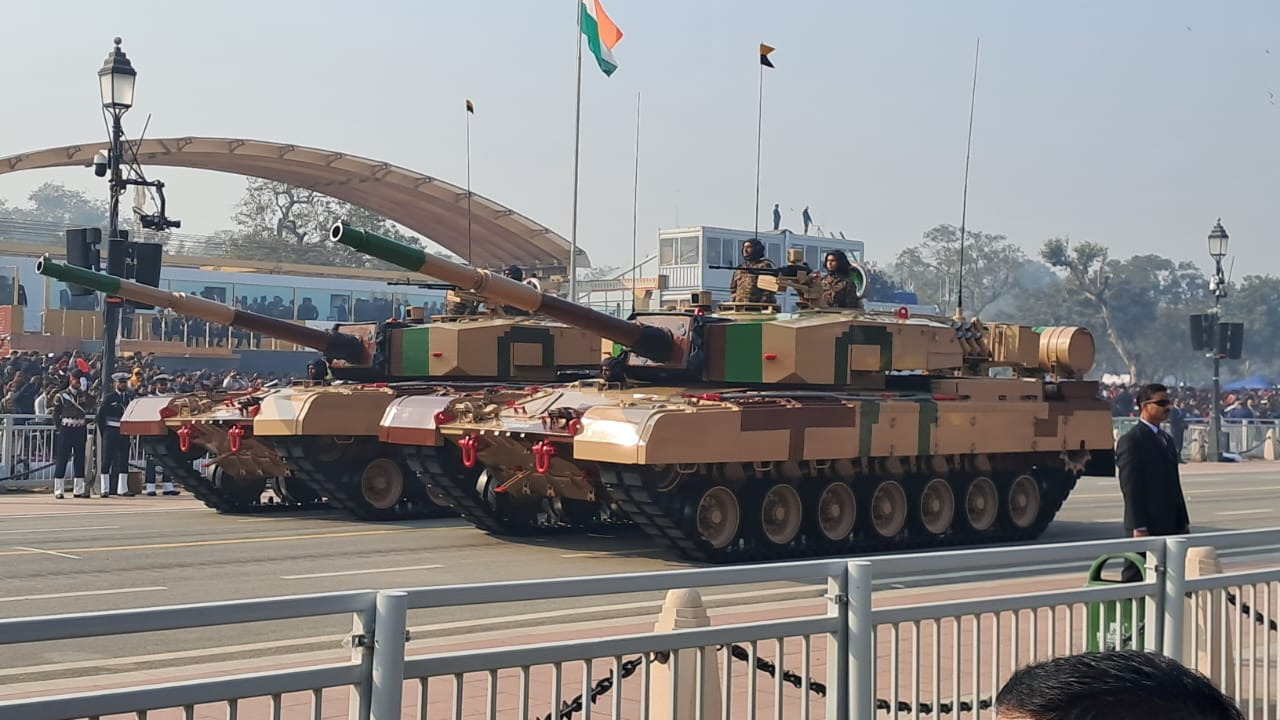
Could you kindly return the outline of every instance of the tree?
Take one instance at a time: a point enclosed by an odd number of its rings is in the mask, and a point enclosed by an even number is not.
[[[1280,279],[1269,275],[1247,275],[1238,284],[1230,288],[1222,309],[1222,320],[1233,322],[1242,322],[1244,326],[1244,352],[1242,361],[1224,361],[1224,367],[1229,372],[1236,370],[1240,374],[1261,373],[1273,378],[1280,370],[1280,331],[1280,326],[1275,321],[1275,312],[1280,306]],[[1202,367],[1208,368],[1208,361],[1201,360]]]
[[[105,200],[95,200],[82,191],[68,188],[58,183],[47,182],[34,189],[28,196],[29,205],[25,207],[10,206],[0,200],[0,215],[21,220],[76,226],[105,227],[108,219],[108,207]]]
[[[268,180],[250,178],[233,218],[238,228],[227,241],[228,253],[243,259],[257,259],[306,264],[364,268],[391,268],[389,264],[328,240],[328,232],[333,222],[341,220],[355,226],[416,247],[424,247],[423,240],[408,235],[382,216],[313,191]]]
[[[1025,252],[1003,236],[965,229],[963,273],[964,305],[967,314],[980,314],[990,305],[1014,291],[1019,270],[1027,260]],[[921,243],[903,250],[896,258],[894,268],[898,277],[916,291],[922,302],[936,304],[940,307],[953,307],[955,300],[954,290],[961,264],[959,228],[944,223],[925,232]]]

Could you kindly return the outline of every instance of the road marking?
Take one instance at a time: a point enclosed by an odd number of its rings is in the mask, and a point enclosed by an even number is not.
[[[101,552],[127,550],[142,550],[165,549],[206,546],[288,541],[390,534],[413,531],[410,529],[396,529],[392,530],[376,530],[310,534],[287,536],[276,536],[166,543],[142,545],[102,546],[79,548],[66,548],[71,552]],[[0,552],[0,556],[9,556],[27,554],[27,552],[8,552]],[[50,552],[26,548],[17,549],[32,552]]]
[[[169,589],[163,586],[155,586],[153,587],[125,588],[116,589],[83,591],[8,597],[0,597],[0,602],[36,600],[88,596],[161,591]]]
[[[28,547],[15,546],[15,550],[26,551],[32,553],[38,553],[52,555],[72,559],[82,559],[81,557],[61,552]],[[7,554],[21,554],[19,553],[4,553]]]
[[[445,567],[442,565],[434,564],[429,565],[411,566],[392,568],[366,569],[320,573],[280,576],[283,579],[300,579],[330,577],[377,573],[394,572],[429,569],[435,569]]]
[[[600,551],[596,552],[586,552],[566,554],[562,554],[558,557],[565,558],[592,558],[617,557],[625,554],[628,551]]]
[[[1217,512],[1216,515],[1227,516],[1270,513],[1274,511],[1270,509],[1254,509],[1252,510],[1247,510],[1227,511]]]
[[[146,510],[123,510],[93,511],[57,511],[30,513],[0,514],[0,519],[14,518],[18,519],[31,517],[109,515],[123,515],[156,513],[209,511],[207,507],[192,507],[190,508],[178,508]]]
[[[20,530],[0,530],[0,534],[21,533],[57,532],[70,531],[96,530],[109,529],[118,529],[120,526],[92,526],[88,527],[75,527],[53,528],[24,529]]]
[[[1183,491],[1187,496],[1205,495],[1243,494],[1248,495],[1263,491],[1280,490],[1280,485],[1244,488],[1224,488],[1193,490]],[[1115,498],[1121,495],[1118,487],[1113,493],[1073,493],[1068,496],[1069,499],[1090,499]]]

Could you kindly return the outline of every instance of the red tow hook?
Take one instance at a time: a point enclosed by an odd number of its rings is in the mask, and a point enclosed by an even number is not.
[[[460,449],[462,462],[465,467],[470,468],[476,464],[477,456],[477,438],[472,435],[467,435],[458,440],[458,445]]]
[[[533,445],[532,450],[534,457],[534,463],[535,471],[539,473],[546,473],[549,469],[551,463],[551,459],[555,454],[555,449],[553,444],[547,440],[543,440]]]
[[[235,424],[228,432],[229,448],[232,453],[238,453],[241,448],[241,441],[245,433],[244,427]]]
[[[189,451],[191,442],[192,428],[191,424],[187,423],[180,427],[176,432],[178,438],[180,451],[185,452]]]

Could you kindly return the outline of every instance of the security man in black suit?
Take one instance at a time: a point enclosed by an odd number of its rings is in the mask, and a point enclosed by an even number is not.
[[[1167,386],[1160,384],[1147,384],[1140,388],[1136,399],[1140,414],[1139,422],[1118,440],[1116,451],[1116,463],[1125,506],[1124,519],[1125,529],[1134,537],[1163,536],[1189,533],[1189,517],[1179,476],[1177,451],[1173,438],[1159,427],[1169,418],[1171,407]],[[1126,564],[1122,577],[1123,582],[1141,581],[1141,570]]]

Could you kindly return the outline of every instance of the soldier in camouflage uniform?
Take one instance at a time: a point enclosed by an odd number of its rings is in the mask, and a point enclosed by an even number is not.
[[[821,306],[835,308],[863,308],[863,301],[858,295],[856,285],[851,278],[852,266],[846,254],[840,250],[828,251],[825,257],[825,267],[827,271],[821,282],[822,289]]]
[[[62,499],[64,495],[67,465],[70,460],[74,471],[73,496],[79,498],[89,498],[85,479],[88,417],[95,412],[94,397],[81,387],[81,370],[73,369],[68,378],[68,385],[54,396],[51,410],[55,436],[55,471],[54,490],[55,498]]]
[[[740,269],[734,271],[730,286],[732,303],[759,303],[774,304],[776,300],[775,293],[759,289],[757,285],[757,275]],[[739,268],[771,269],[776,267],[773,262],[764,257],[764,245],[757,239],[750,239],[743,242],[742,251],[743,260]]]

